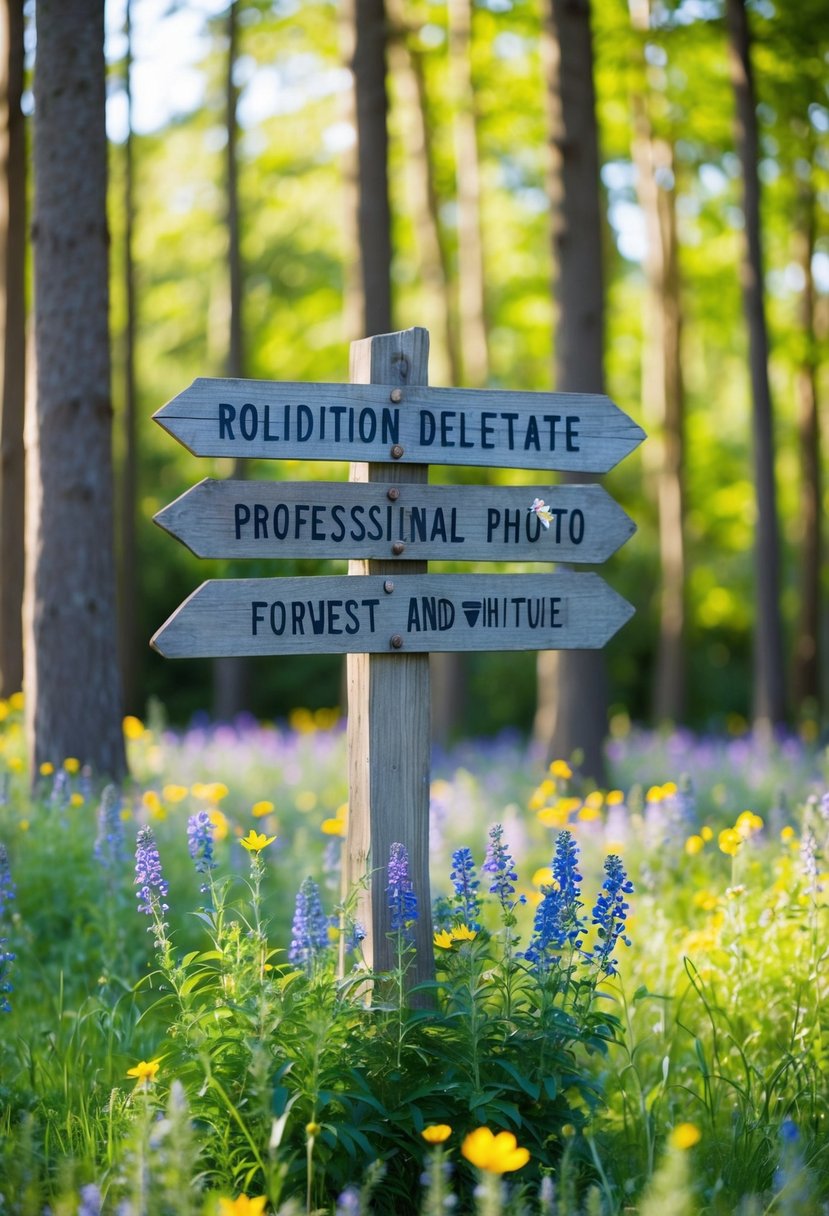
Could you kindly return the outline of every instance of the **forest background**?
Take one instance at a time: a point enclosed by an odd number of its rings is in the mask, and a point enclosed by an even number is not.
[[[259,379],[346,381],[350,338],[420,324],[431,333],[430,383],[518,389],[554,389],[562,323],[572,305],[561,293],[561,162],[573,151],[557,129],[550,81],[563,63],[595,82],[604,303],[604,368],[584,365],[585,391],[603,375],[608,394],[649,432],[648,441],[604,481],[638,525],[638,535],[601,569],[637,614],[606,649],[611,730],[632,719],[737,729],[756,716],[756,664],[775,663],[783,696],[770,715],[815,737],[825,722],[829,635],[821,518],[826,512],[820,438],[825,419],[829,330],[829,21],[824,0],[787,4],[709,0],[602,0],[594,6],[510,0],[390,0],[387,4],[244,0],[188,3],[107,4],[112,389],[124,709],[143,715],[154,698],[177,723],[202,709],[270,717],[341,701],[341,660],[319,656],[275,660],[229,675],[206,661],[168,663],[147,649],[149,636],[202,579],[218,576],[341,572],[335,562],[202,562],[152,526],[152,515],[202,477],[236,475],[230,461],[196,460],[152,422],[151,414],[197,376],[241,375]],[[536,709],[535,654],[444,656],[434,675],[437,730],[442,736],[531,727]],[[374,156],[375,186],[357,160],[354,102],[355,49],[380,16],[387,84],[374,101],[389,143]],[[390,218],[389,300],[359,271],[373,255],[357,221],[386,191]],[[733,10],[747,14],[758,143],[748,176]],[[23,515],[21,449],[9,449],[8,386],[3,411],[3,544]],[[3,550],[2,695],[16,691],[15,570]],[[769,487],[758,473],[758,361],[769,369],[774,480]],[[250,461],[246,476],[310,481],[347,477],[347,466]],[[747,268],[747,181],[758,174],[764,280]],[[779,657],[758,637],[756,605],[769,570],[782,641]],[[592,21],[592,64],[564,40],[555,13],[570,8]],[[741,294],[753,275],[763,306],[769,356],[750,343]],[[432,470],[432,481],[535,481],[512,471]],[[28,310],[7,293],[5,380],[23,373],[8,334]],[[26,5],[27,64],[21,104],[28,123],[35,20]],[[756,544],[758,512],[774,525]]]

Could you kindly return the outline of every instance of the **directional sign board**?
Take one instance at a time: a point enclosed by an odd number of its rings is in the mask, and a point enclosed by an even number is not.
[[[189,547],[198,556],[208,558],[254,557],[281,558],[380,558],[602,563],[636,531],[634,523],[600,485],[532,487],[440,486],[343,483],[295,483],[205,479],[156,515],[154,521]],[[539,498],[546,505],[547,527],[530,505]]]
[[[543,575],[405,575],[392,578],[369,576],[219,580],[206,581],[178,608],[152,639],[152,646],[167,658],[326,653],[377,653],[484,650],[599,649],[630,618],[634,609],[596,574],[563,572]]]
[[[604,395],[412,387],[390,389],[380,384],[318,384],[199,378],[154,415],[156,421],[197,456],[206,456],[442,464],[604,473],[613,467],[642,441],[645,432]]]

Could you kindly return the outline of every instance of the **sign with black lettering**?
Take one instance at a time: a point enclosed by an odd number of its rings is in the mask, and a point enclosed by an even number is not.
[[[321,384],[199,378],[154,415],[156,421],[197,456],[289,458],[501,467],[603,473],[612,468],[642,441],[645,433],[605,395],[418,387],[390,388],[376,384]]]
[[[636,531],[634,523],[601,486],[596,484],[542,487],[435,486],[373,483],[300,483],[205,479],[157,514],[154,521],[203,558],[267,557],[271,558],[428,559],[602,563]]]
[[[574,649],[599,649],[629,619],[634,609],[596,574],[564,572],[538,575],[420,575],[211,580],[202,584],[173,614],[152,639],[152,646],[167,658],[326,653],[405,653],[439,651]]]

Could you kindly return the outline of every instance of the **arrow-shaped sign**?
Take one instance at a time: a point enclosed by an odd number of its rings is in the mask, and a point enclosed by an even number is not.
[[[154,521],[203,558],[261,557],[274,558],[379,558],[602,563],[635,532],[635,524],[599,484],[546,487],[425,486],[372,483],[295,483],[205,479],[158,513]],[[538,500],[545,507],[541,515],[531,507]]]
[[[602,647],[633,613],[633,608],[596,574],[564,572],[546,575],[404,575],[393,579],[374,576],[217,580],[205,581],[173,614],[151,640],[155,649],[168,658],[315,653],[382,653],[480,650],[594,649]]]
[[[197,456],[287,458],[505,467],[604,473],[642,442],[645,432],[604,395],[416,387],[390,388],[376,384],[323,384],[199,378],[154,415],[156,421]]]

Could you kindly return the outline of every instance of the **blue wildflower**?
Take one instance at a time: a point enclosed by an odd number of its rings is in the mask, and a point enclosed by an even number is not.
[[[194,862],[197,873],[205,874],[215,868],[213,828],[209,813],[203,809],[189,817],[187,826],[188,846],[189,853]],[[207,889],[203,883],[201,890]]]
[[[489,831],[489,843],[485,860],[481,870],[493,875],[493,881],[489,888],[489,892],[496,895],[505,913],[511,914],[517,904],[526,902],[526,898],[523,894],[513,901],[509,897],[515,893],[514,882],[518,880],[514,862],[503,840],[503,826],[497,823]]]
[[[125,857],[123,822],[121,816],[121,808],[122,802],[120,792],[115,785],[109,784],[103,790],[97,816],[98,830],[94,846],[94,857],[106,869],[114,869]]]
[[[388,904],[391,914],[391,930],[411,938],[411,926],[418,918],[418,905],[409,874],[409,859],[406,847],[400,843],[391,844],[388,868],[388,884],[387,888]]]
[[[103,1198],[99,1188],[95,1183],[82,1186],[80,1193],[80,1202],[77,1211],[77,1216],[101,1216],[103,1208]]]
[[[160,921],[169,907],[165,901],[168,894],[168,885],[163,876],[159,854],[152,829],[148,825],[139,829],[137,840],[134,884],[140,888],[137,892],[138,910]]]
[[[606,877],[593,910],[592,923],[597,926],[599,944],[590,956],[602,972],[608,975],[617,974],[616,960],[611,957],[619,938],[627,945],[632,944],[624,934],[627,913],[629,906],[623,896],[633,893],[633,884],[628,878],[621,859],[616,855],[609,855],[605,860],[604,867]]]
[[[350,1185],[343,1190],[338,1197],[336,1203],[335,1216],[360,1216],[363,1209],[360,1192],[357,1187]]]
[[[562,830],[557,837],[555,851],[551,866],[553,883],[542,887],[543,897],[536,910],[533,934],[523,957],[542,973],[559,963],[563,949],[568,945],[573,950],[580,949],[585,926],[584,919],[580,914],[582,903],[580,896],[582,876],[578,869],[578,846],[571,832]]]
[[[477,932],[481,927],[478,918],[480,914],[481,900],[477,893],[479,884],[470,848],[463,847],[452,854],[452,870],[450,876],[455,892],[454,909],[461,922]]]
[[[15,961],[15,954],[7,949],[7,940],[6,936],[0,936],[0,1012],[11,1012],[11,1006],[7,998],[13,989],[8,977],[11,963]],[[5,845],[0,844],[0,926],[1,928],[7,906],[15,897],[15,885],[12,879]]]
[[[71,794],[69,779],[67,772],[62,767],[55,772],[50,798],[51,805],[59,809],[63,809],[68,806]]]
[[[294,917],[292,924],[292,938],[288,955],[290,962],[302,964],[310,972],[315,961],[328,946],[328,930],[329,922],[323,911],[318,884],[311,878],[307,876],[302,882],[296,896]]]

